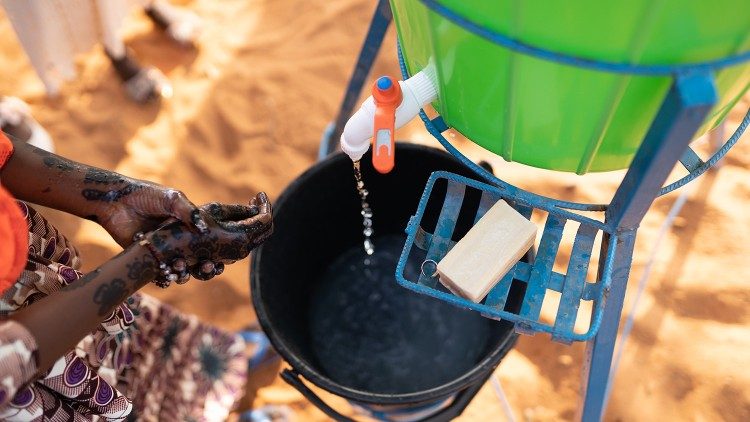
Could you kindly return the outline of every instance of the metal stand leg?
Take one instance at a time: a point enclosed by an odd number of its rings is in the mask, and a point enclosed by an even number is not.
[[[633,253],[636,231],[634,230],[621,235],[618,240],[616,257],[612,275],[612,285],[603,312],[603,318],[597,336],[587,343],[583,373],[584,383],[583,402],[578,419],[584,421],[598,421],[603,412],[610,368],[618,330]],[[602,241],[602,256],[606,256],[606,251],[609,246],[607,241]],[[603,262],[600,262],[600,273],[603,269]]]
[[[611,289],[603,295],[606,301],[602,324],[596,337],[588,343],[584,372],[583,406],[579,414],[583,421],[599,421],[603,415],[606,390],[617,333],[631,262],[636,230],[665,180],[688,146],[691,139],[716,101],[716,94],[712,75],[708,73],[693,73],[685,75],[677,75],[673,84],[633,161],[606,212],[606,222],[619,233],[615,266],[613,270]],[[610,247],[605,240],[603,248]]]
[[[335,150],[343,129],[353,110],[360,95],[365,81],[369,73],[384,39],[387,30],[392,20],[392,14],[388,0],[379,0],[373,16],[362,48],[350,80],[336,120],[325,131],[319,152],[319,159],[323,158]]]
[[[667,177],[688,147],[690,141],[717,100],[713,77],[710,73],[693,73],[688,75],[677,75],[672,86],[621,184],[618,188],[606,212],[606,219],[610,226],[618,230],[636,229],[649,208]]]

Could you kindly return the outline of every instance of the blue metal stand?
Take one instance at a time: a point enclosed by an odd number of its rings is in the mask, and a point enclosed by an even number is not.
[[[584,401],[579,416],[582,421],[597,421],[602,418],[613,353],[631,265],[633,249],[638,226],[658,194],[665,180],[686,149],[693,135],[698,129],[717,100],[713,76],[706,72],[677,76],[666,98],[605,214],[605,222],[620,234],[613,272],[611,290],[605,298],[603,319],[598,334],[588,342],[584,366]],[[602,248],[607,248],[608,244],[604,243]]]
[[[737,141],[750,122],[750,109],[736,132],[714,156],[704,162],[689,147],[689,143],[717,100],[712,71],[749,60],[750,52],[710,62],[681,65],[649,66],[600,62],[566,56],[524,44],[488,30],[459,16],[433,0],[420,0],[434,11],[474,34],[518,52],[567,65],[579,66],[599,71],[645,75],[672,75],[673,84],[633,161],[610,204],[583,204],[551,199],[522,190],[499,179],[461,154],[441,133],[449,128],[440,116],[431,121],[423,111],[420,115],[427,129],[444,147],[489,184],[438,171],[430,178],[416,214],[407,226],[408,237],[397,273],[399,283],[408,288],[481,313],[485,316],[513,321],[521,333],[549,332],[557,342],[587,341],[587,351],[583,368],[583,402],[578,414],[582,421],[599,421],[603,415],[607,385],[632,259],[637,229],[655,198],[682,186],[694,179],[718,162]],[[528,218],[535,209],[548,214],[537,258],[532,263],[519,262],[488,296],[483,303],[475,304],[453,296],[423,273],[418,280],[405,280],[403,267],[410,252],[424,253],[425,262],[440,260],[455,242],[451,240],[465,192],[468,188],[480,190],[482,195],[474,222],[498,199],[504,199]],[[356,101],[392,18],[388,2],[380,0],[335,124],[327,129],[320,150],[322,156],[332,152]],[[567,274],[558,274],[552,270],[563,226],[568,221],[575,221],[579,226]],[[448,183],[435,233],[428,233],[419,225],[433,187],[438,182]],[[538,319],[545,288],[561,292],[561,306],[554,324],[544,324]],[[504,309],[504,299],[513,280],[526,283],[526,298],[520,311],[512,312]],[[594,304],[589,331],[583,334],[574,332],[575,313],[581,300],[592,300]],[[602,238],[597,279],[592,283],[585,280],[594,238],[600,231]],[[691,173],[666,187],[661,187],[678,161]],[[585,217],[571,211],[604,211],[604,222]],[[404,78],[409,77],[399,50],[401,69]]]

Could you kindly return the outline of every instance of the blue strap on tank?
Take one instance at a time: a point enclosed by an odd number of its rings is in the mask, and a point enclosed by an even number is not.
[[[426,7],[453,23],[470,32],[487,40],[516,52],[544,60],[566,65],[597,71],[620,74],[648,76],[667,76],[687,72],[713,70],[717,70],[741,64],[750,60],[750,51],[727,57],[701,62],[667,65],[645,65],[622,63],[617,63],[590,59],[561,53],[537,47],[509,37],[487,28],[483,27],[460,15],[435,0],[420,0]]]

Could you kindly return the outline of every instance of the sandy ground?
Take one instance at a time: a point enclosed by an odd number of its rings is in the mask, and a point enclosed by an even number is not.
[[[335,114],[373,7],[373,1],[279,0],[198,0],[183,2],[205,18],[207,26],[197,51],[177,49],[140,14],[127,23],[128,44],[144,62],[160,68],[174,83],[175,97],[159,105],[137,106],[126,98],[100,50],[81,57],[79,79],[68,84],[58,98],[46,98],[7,21],[0,17],[0,93],[20,96],[32,105],[34,115],[51,132],[60,153],[77,160],[180,188],[198,204],[212,200],[240,202],[262,188],[275,198],[292,179],[314,162],[320,134]],[[635,320],[605,419],[629,421],[656,420],[750,420],[750,291],[745,239],[750,238],[750,144],[747,138],[734,149],[720,171],[708,174],[688,188],[691,197],[661,246]],[[563,346],[542,335],[522,338],[497,371],[517,420],[571,420],[576,412],[584,345]],[[248,261],[239,262],[211,283],[194,282],[164,291],[148,288],[149,293],[226,329],[239,329],[255,319],[249,300]],[[524,168],[495,158],[496,170],[504,178],[538,193],[582,201],[607,202],[623,173],[580,177]],[[270,403],[291,405],[297,421],[326,420],[325,416],[275,376],[276,367],[252,378],[244,408]],[[77,241],[89,270],[117,252],[117,247],[97,225],[51,211],[52,218]],[[628,312],[660,225],[676,197],[674,193],[656,202],[640,229],[625,313]],[[460,419],[466,421],[506,420],[499,400],[488,383]],[[396,75],[395,34],[391,30],[374,73]],[[400,138],[435,144],[424,130],[414,123],[400,132]],[[322,393],[337,408],[347,412],[345,401]],[[478,149],[461,143],[474,158],[482,155]],[[743,112],[734,112],[730,120],[737,122]]]

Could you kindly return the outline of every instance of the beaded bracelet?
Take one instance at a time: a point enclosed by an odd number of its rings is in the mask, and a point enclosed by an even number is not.
[[[177,273],[173,272],[171,266],[167,265],[159,252],[145,236],[142,232],[139,232],[134,235],[134,241],[138,242],[139,245],[145,247],[151,254],[157,263],[160,272],[152,282],[161,288],[167,288],[173,281],[177,282],[181,278]]]

